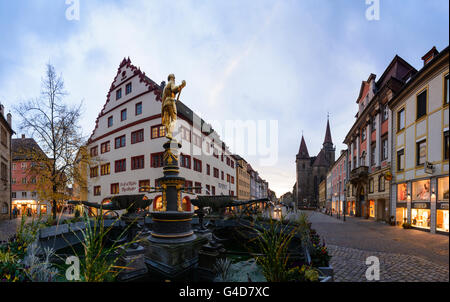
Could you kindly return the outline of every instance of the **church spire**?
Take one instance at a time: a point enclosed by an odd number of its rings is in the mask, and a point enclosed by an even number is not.
[[[323,145],[326,146],[324,145],[328,144],[332,146],[333,144],[331,134],[329,120],[329,113],[327,116],[327,124],[325,137]]]
[[[301,159],[305,159],[309,158],[309,155],[307,147],[302,133],[301,145],[300,143],[299,151],[297,155],[298,158]]]

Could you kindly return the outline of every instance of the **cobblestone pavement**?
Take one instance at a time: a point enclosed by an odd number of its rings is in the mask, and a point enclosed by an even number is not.
[[[380,281],[396,281],[413,282],[417,281],[428,282],[440,281],[449,283],[449,237],[445,235],[433,234],[416,230],[405,230],[401,228],[390,226],[386,224],[358,218],[348,217],[345,222],[318,212],[307,212],[313,227],[324,239],[332,256],[331,264],[335,271],[335,280],[339,282],[356,281],[367,281],[365,274],[368,267],[365,263],[367,257],[374,256],[378,257],[380,261]]]

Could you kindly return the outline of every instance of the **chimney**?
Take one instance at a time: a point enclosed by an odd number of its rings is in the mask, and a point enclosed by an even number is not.
[[[21,138],[24,139],[25,139],[25,134],[22,134]]]
[[[424,67],[427,64],[435,57],[439,54],[439,50],[438,52],[435,46],[433,46],[433,48],[426,53],[422,58],[422,59],[424,63]]]
[[[12,128],[12,117],[11,113],[8,113],[7,116],[7,121],[10,127]]]

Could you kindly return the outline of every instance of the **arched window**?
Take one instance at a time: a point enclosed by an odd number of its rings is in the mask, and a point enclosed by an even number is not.
[[[153,203],[153,210],[156,211],[161,211],[162,207],[162,197],[163,196],[159,195],[155,197]]]
[[[1,208],[1,214],[8,214],[9,212],[9,208],[7,203],[2,203]]]

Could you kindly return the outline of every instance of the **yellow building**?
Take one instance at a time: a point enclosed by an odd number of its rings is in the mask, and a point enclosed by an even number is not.
[[[434,46],[422,59],[424,63],[423,68],[411,77],[404,88],[389,103],[393,117],[393,145],[392,168],[394,176],[392,187],[392,212],[398,225],[409,223],[415,228],[426,230],[432,233],[439,232],[448,234],[449,230],[449,72],[449,47],[439,53]]]
[[[251,198],[250,195],[250,175],[247,171],[248,167],[248,163],[241,157],[238,155],[233,155],[236,161],[236,168],[237,198],[239,200],[248,200]]]

